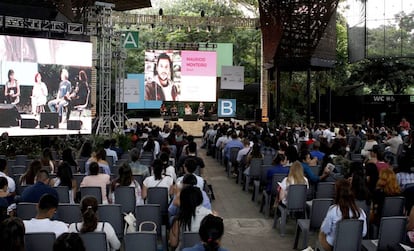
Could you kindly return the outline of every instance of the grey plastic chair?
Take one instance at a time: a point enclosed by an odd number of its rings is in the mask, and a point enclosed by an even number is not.
[[[184,231],[183,234],[181,242],[181,248],[185,248],[192,247],[197,244],[201,242],[200,237],[198,232],[194,232]]]
[[[59,199],[59,203],[68,203],[70,202],[69,193],[69,188],[66,186],[59,186],[55,187],[52,187],[57,191]]]
[[[23,174],[25,173],[27,168],[26,167],[25,165],[14,165],[10,168],[11,174],[12,175]]]
[[[250,162],[249,172],[250,173],[245,175],[245,179],[244,190],[247,191],[250,184],[250,181],[256,179],[260,178],[261,172],[261,167],[263,159],[259,158],[253,158]]]
[[[28,158],[28,156],[26,155],[16,155],[15,160],[14,166],[15,165],[19,165],[26,166],[26,161]]]
[[[73,177],[76,181],[77,187],[78,192],[80,188],[80,185],[83,179],[86,175],[83,173],[81,174],[73,174]]]
[[[379,231],[379,239],[376,245],[372,240],[362,240],[362,245],[364,249],[368,251],[383,250],[389,250],[387,249],[389,246],[398,245],[402,241],[405,235],[406,231],[407,218],[404,216],[395,216],[391,217],[382,217],[381,219]]]
[[[127,213],[131,212],[134,213],[136,204],[135,188],[134,187],[124,186],[120,186],[116,188],[114,194],[115,198],[115,203],[121,205],[122,211],[123,213]]]
[[[290,213],[296,212],[300,212],[304,213],[306,219],[306,206],[307,186],[304,184],[295,184],[289,186],[287,197],[287,205],[278,205],[278,209],[281,213],[281,217],[278,217],[277,211],[275,214],[273,228],[276,228],[277,225],[279,225],[279,231],[281,236],[285,236],[285,229],[286,225],[287,217]]]
[[[148,221],[152,222],[156,224],[156,229],[157,235],[162,241],[164,248],[165,251],[168,246],[167,239],[167,232],[166,227],[162,227],[162,220],[160,206],[159,204],[147,204],[143,205],[138,205],[135,210],[136,224],[136,226],[140,226],[140,224],[146,221]],[[145,224],[141,230],[142,231],[151,231],[154,229],[147,229],[147,224]]]
[[[99,220],[103,222],[109,222],[112,226],[113,227],[118,238],[121,239],[123,238],[124,224],[123,216],[122,212],[121,205],[117,204],[108,204],[104,205],[98,205],[98,210]]]
[[[86,251],[106,251],[108,250],[107,243],[106,234],[103,232],[87,232],[89,233],[84,233],[80,234],[81,239],[83,240]]]
[[[382,217],[399,216],[404,216],[405,198],[401,196],[396,196],[394,197],[385,197],[382,212]]]
[[[81,187],[80,190],[81,198],[83,198],[85,196],[93,196],[97,199],[98,203],[98,204],[102,204],[102,192],[101,187],[89,186],[91,187]]]
[[[254,180],[253,185],[253,192],[252,201],[256,202],[256,201],[259,196],[259,192],[260,192],[262,188],[266,186],[268,181],[267,180],[267,171],[273,167],[270,165],[261,165],[260,176],[260,177],[258,180]]]
[[[275,174],[272,176],[271,187],[271,192],[269,195],[266,190],[263,191],[262,196],[262,203],[260,211],[264,213],[266,215],[264,216],[269,216],[272,204],[271,206],[272,199],[273,199],[277,196],[278,192],[278,186],[279,188],[278,182],[281,182],[286,176],[287,178],[287,174]]]
[[[263,165],[272,165],[274,157],[272,154],[265,154],[263,160]]]
[[[348,219],[337,222],[336,233],[335,235],[339,238],[335,238],[334,244],[333,246],[333,250],[338,251],[361,251],[361,246],[363,226],[363,221],[356,219]],[[319,242],[317,242],[316,250],[319,251],[325,250],[321,247]]]
[[[139,246],[139,250],[152,251],[157,251],[157,235],[156,233],[146,232],[136,232],[134,233],[127,233],[124,238],[124,251],[136,251]]]
[[[233,147],[229,149],[230,153],[230,157],[226,166],[227,176],[228,177],[229,177],[233,168],[233,166],[236,162],[237,156],[240,149],[239,147]]]
[[[82,221],[82,216],[79,204],[60,203],[58,206],[56,214],[56,219],[64,222],[68,224],[77,223]]]
[[[317,189],[315,198],[319,199],[322,198],[334,198],[335,194],[335,183],[333,182],[319,182],[317,186]]]
[[[29,220],[35,217],[37,213],[37,203],[36,203],[21,202],[16,205],[16,211],[17,217],[21,218],[23,220]]]
[[[168,218],[168,188],[162,187],[152,187],[148,188],[147,193],[146,204],[159,204],[160,206],[161,214],[163,218],[163,222],[165,220],[164,217]]]
[[[28,251],[41,251],[39,250],[46,251],[53,251],[53,245],[56,239],[55,233],[53,232],[37,232],[33,233],[26,233],[24,237],[25,243],[25,250]]]
[[[318,231],[324,219],[329,208],[333,203],[333,199],[324,198],[326,199],[314,199],[313,201],[309,219],[297,219],[295,238],[293,248],[297,249],[300,236],[301,232],[303,235],[302,250],[308,246],[308,237],[309,231]]]

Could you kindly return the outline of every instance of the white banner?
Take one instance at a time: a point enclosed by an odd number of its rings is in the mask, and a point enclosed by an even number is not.
[[[244,67],[242,66],[222,66],[221,85],[221,89],[242,90],[244,89]]]

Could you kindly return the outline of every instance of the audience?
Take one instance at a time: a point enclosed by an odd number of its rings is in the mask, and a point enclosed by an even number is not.
[[[131,149],[129,154],[131,159],[131,161],[129,164],[130,167],[134,175],[141,175],[145,178],[149,176],[150,176],[150,172],[148,166],[141,164],[139,160],[140,158],[140,151],[136,148],[132,148],[134,149]]]
[[[31,185],[25,189],[20,197],[19,201],[21,202],[25,202],[38,203],[41,197],[45,194],[50,194],[58,198],[58,195],[55,189],[52,188],[49,184],[50,180],[48,171],[44,169],[42,169],[37,172],[36,179],[36,183],[32,185]]]
[[[36,217],[29,220],[23,220],[26,229],[26,233],[41,232],[51,232],[55,233],[57,239],[62,233],[68,232],[68,228],[66,223],[59,221],[55,220],[51,220],[54,216],[57,210],[58,206],[58,200],[55,196],[48,194],[44,194],[40,199],[37,208],[37,213]]]

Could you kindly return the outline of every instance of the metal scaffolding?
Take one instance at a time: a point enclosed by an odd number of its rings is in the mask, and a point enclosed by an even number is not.
[[[114,71],[116,80],[115,81],[115,112],[111,119],[119,133],[123,131],[124,123],[127,118],[125,114],[124,86],[125,72],[125,62],[127,55],[125,49],[122,45],[122,40],[123,38],[120,32],[115,37],[115,43],[113,55]]]

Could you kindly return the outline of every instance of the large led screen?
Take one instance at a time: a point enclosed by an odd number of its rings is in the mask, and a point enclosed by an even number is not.
[[[81,134],[91,134],[91,95],[92,43],[75,41],[58,40],[0,35],[0,123],[0,133],[6,132],[11,136],[52,135]]]
[[[145,79],[143,84],[145,85],[144,92],[144,101],[195,101],[216,102],[216,78],[217,74],[216,65],[216,52],[212,51],[189,51],[167,50],[150,50],[145,52]]]

